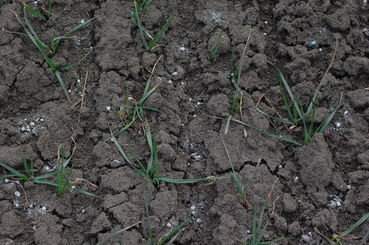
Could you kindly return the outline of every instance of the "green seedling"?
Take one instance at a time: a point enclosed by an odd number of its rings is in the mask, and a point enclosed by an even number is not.
[[[220,135],[221,140],[223,144],[225,151],[231,167],[231,175],[234,183],[237,188],[238,191],[243,198],[246,199],[246,192],[244,186],[243,187],[234,168],[234,166],[231,158],[227,147],[222,136]]]
[[[258,108],[255,110],[268,118],[273,126],[277,130],[278,134],[273,133],[266,131],[245,123],[241,120],[233,119],[230,115],[227,119],[226,130],[227,133],[230,121],[236,122],[261,134],[268,136],[294,144],[298,146],[304,146],[310,143],[315,134],[324,132],[336,113],[344,104],[340,103],[330,111],[323,121],[318,125],[316,125],[316,99],[319,91],[325,80],[325,78],[329,70],[333,63],[338,45],[337,41],[335,50],[331,62],[323,76],[308,106],[304,109],[302,105],[298,102],[282,72],[277,68],[281,86],[281,96],[283,100],[285,110],[286,110],[289,119],[285,119],[268,114]],[[289,136],[285,136],[272,121],[276,121],[292,127],[290,128],[301,126],[303,131],[303,141],[298,141]]]
[[[227,134],[229,130],[230,124],[231,121],[234,115],[239,114],[240,118],[240,122],[244,122],[243,107],[246,98],[245,94],[245,91],[241,89],[240,85],[242,69],[244,58],[247,48],[248,47],[251,34],[251,28],[250,30],[247,39],[246,43],[243,50],[238,67],[237,69],[236,67],[232,61],[232,67],[231,69],[232,71],[229,78],[235,89],[235,90],[232,96],[231,103],[231,112],[230,114],[224,116],[227,116],[227,121],[225,129],[225,134]],[[247,137],[247,132],[245,127],[244,130],[244,136]]]
[[[127,122],[125,126],[118,131],[118,135],[122,133],[131,127],[137,120],[144,121],[144,112],[147,111],[151,111],[158,112],[161,110],[156,108],[148,106],[144,106],[144,103],[147,98],[154,92],[159,85],[160,83],[156,84],[151,90],[150,88],[151,80],[151,76],[147,81],[145,88],[142,95],[140,99],[136,101],[128,95],[128,89],[125,90],[125,94],[124,105],[120,107],[119,111],[118,112],[118,116],[123,120]]]
[[[142,12],[151,4],[152,0],[136,0],[136,2],[139,14],[140,13]]]
[[[54,171],[39,175],[35,174],[37,171],[34,165],[34,161],[25,159],[22,151],[22,157],[23,163],[24,173],[21,172],[11,167],[7,164],[0,162],[0,166],[11,173],[1,176],[0,179],[7,179],[7,178],[20,180],[24,181],[28,181],[39,184],[44,184],[56,187],[56,191],[58,196],[62,195],[67,191],[75,191],[87,195],[94,196],[94,194],[88,192],[81,189],[74,188],[78,181],[79,182],[83,181],[95,186],[91,183],[83,179],[77,178],[74,182],[70,181],[72,172],[70,169],[66,174],[66,168],[70,162],[74,153],[75,147],[71,155],[68,159],[65,159],[63,151],[60,153],[60,147],[58,153],[59,162],[56,170]],[[56,177],[56,181],[51,180]]]
[[[64,81],[61,76],[61,72],[68,70],[78,65],[88,56],[90,52],[89,52],[82,58],[78,61],[74,63],[61,67],[58,66],[53,59],[60,45],[63,40],[71,38],[70,36],[77,31],[91,23],[93,19],[87,21],[83,23],[78,25],[63,35],[59,37],[51,37],[50,46],[46,45],[45,43],[41,41],[27,17],[26,10],[24,10],[24,16],[23,20],[13,11],[18,21],[22,26],[26,33],[16,33],[28,37],[39,50],[42,56],[49,66],[54,73],[64,92],[69,101],[71,101],[66,87]]]
[[[206,181],[212,181],[217,180],[223,178],[217,177],[209,177],[197,179],[175,179],[163,177],[160,176],[159,161],[158,155],[159,155],[157,148],[157,144],[155,140],[152,135],[149,127],[146,122],[145,128],[145,132],[147,140],[150,150],[150,156],[148,160],[144,163],[135,153],[132,154],[135,162],[132,162],[121,146],[117,141],[115,137],[112,135],[111,139],[124,159],[125,159],[131,169],[139,175],[143,177],[152,183],[157,186],[162,182],[181,184],[185,184],[201,182]]]
[[[346,230],[345,231],[340,233],[341,234],[335,234],[330,238],[321,233],[316,227],[315,230],[315,231],[325,239],[326,239],[329,244],[332,245],[343,245],[344,239],[345,237],[351,233],[366,221],[369,217],[369,213],[368,213],[364,215],[359,219],[359,220],[352,225]],[[369,235],[369,229],[364,235],[359,245],[363,245],[367,244],[367,240]]]
[[[71,182],[72,174],[72,169],[66,169],[69,164],[72,158],[75,148],[74,148],[73,152],[69,158],[65,160],[64,154],[64,150],[60,147],[59,146],[58,154],[59,162],[57,168],[55,172],[56,177],[56,181],[52,184],[56,187],[56,192],[58,197],[69,191],[73,191],[90,196],[95,196],[95,195],[82,189],[79,189],[74,186],[78,183],[77,182],[83,181],[88,183],[94,186],[93,184],[83,179],[81,179],[77,178],[76,180],[72,181]]]
[[[320,133],[324,132],[333,118],[336,113],[344,104],[340,103],[332,110],[328,114],[322,122],[316,127],[316,101],[317,95],[333,62],[336,52],[338,43],[336,45],[336,49],[334,53],[330,64],[328,68],[324,74],[313,96],[311,101],[305,110],[302,105],[298,103],[296,97],[292,91],[283,73],[279,69],[275,67],[278,72],[280,83],[280,90],[283,104],[288,116],[288,119],[285,119],[267,114],[258,108],[256,108],[257,111],[268,118],[274,127],[279,131],[277,127],[274,125],[273,121],[277,121],[286,125],[290,125],[292,128],[301,126],[303,130],[303,138],[302,142],[296,142],[291,138],[279,135],[274,135],[268,132],[264,132],[265,135],[267,135],[286,140],[300,146],[308,145],[316,133]]]
[[[0,177],[0,179],[14,179],[24,181],[29,181],[34,183],[43,184],[53,185],[53,183],[47,180],[45,179],[47,179],[54,176],[56,174],[51,172],[40,175],[35,175],[36,171],[33,160],[28,160],[24,158],[23,154],[22,152],[22,157],[23,163],[24,173],[22,173],[8,165],[8,164],[0,162],[0,166],[6,170],[10,172],[10,174],[7,174]]]
[[[126,231],[136,226],[137,226],[143,222],[141,221],[137,222],[136,223],[124,228],[119,230],[108,237],[100,242],[99,242],[95,245],[99,245],[112,244],[107,242],[109,242],[113,239],[123,235]],[[120,244],[123,245],[125,244],[123,240],[123,238],[120,239]]]
[[[255,202],[255,198],[253,198],[253,215],[252,222],[251,239],[243,245],[266,245],[282,241],[289,240],[288,238],[281,238],[270,241],[264,242],[263,239],[268,224],[271,219],[265,219],[266,206],[264,202],[258,215],[257,206]],[[247,204],[246,196],[246,192],[244,187],[238,177],[234,168],[229,152],[222,136],[220,135],[221,140],[223,144],[225,151],[231,167],[232,172],[231,175],[234,183],[238,191],[241,195],[245,202]],[[258,164],[255,172],[252,178],[254,180],[256,176],[256,172],[258,169],[259,164]],[[249,184],[248,187],[251,191],[252,185]],[[271,197],[271,191],[268,195],[268,199]]]
[[[156,108],[144,105],[146,99],[150,97],[150,96],[157,88],[160,84],[160,82],[156,84],[153,88],[150,89],[152,76],[156,66],[161,57],[157,60],[147,81],[142,95],[140,99],[136,100],[129,96],[129,92],[127,88],[125,90],[124,105],[121,106],[117,114],[127,124],[118,131],[118,135],[122,133],[128,129],[138,120],[144,123],[144,111],[151,111],[158,112],[161,110]]]
[[[46,22],[47,21],[51,18],[52,14],[51,10],[54,2],[54,0],[47,0],[46,7],[44,3],[42,4],[41,8],[41,12],[36,9],[31,7],[26,3],[22,1],[22,4],[25,11],[33,15],[39,19]]]
[[[132,16],[134,19],[138,28],[140,33],[140,37],[143,43],[144,47],[147,51],[150,51],[156,47],[158,42],[168,28],[171,22],[174,15],[171,15],[166,21],[157,34],[153,37],[146,30],[142,24],[141,18],[140,15],[140,7],[136,0],[135,2],[134,0],[134,13]],[[148,36],[150,40],[151,41],[148,41],[146,36]],[[145,1],[143,2],[147,2],[149,1]],[[146,8],[148,5],[147,3]]]
[[[263,238],[267,228],[268,222],[269,224],[269,219],[266,219],[265,215],[266,209],[266,205],[264,204],[261,209],[259,213],[259,215],[254,201],[253,215],[252,222],[251,239],[243,245],[262,245],[277,244],[277,242],[279,242],[289,240],[289,238],[280,238],[270,241],[263,241]]]
[[[222,39],[223,41],[224,36],[221,35],[217,41],[215,45],[212,49],[209,56],[209,60],[211,61],[215,61],[218,55],[221,45]]]
[[[151,222],[149,212],[149,201],[150,199],[147,191],[145,191],[144,196],[144,200],[145,212],[146,220],[145,224],[146,226],[147,240],[146,245],[168,245],[173,244],[173,243],[182,231],[186,229],[190,222],[190,220],[187,220],[182,222],[177,226],[169,232],[163,236],[156,242],[154,240],[153,230],[151,224]]]
[[[148,194],[145,190],[144,197],[145,215],[146,217],[145,224],[147,239],[146,245],[171,245],[182,231],[186,229],[190,222],[189,220],[185,221],[184,221],[172,230],[162,237],[156,242],[154,241],[153,234],[153,230],[151,225],[151,221],[149,217],[149,201]],[[115,238],[116,239],[120,241],[120,244],[125,244],[124,241],[124,237],[123,235],[127,230],[144,222],[140,221],[134,224],[129,226],[114,233],[102,241],[96,244],[97,245],[102,245],[106,244]]]

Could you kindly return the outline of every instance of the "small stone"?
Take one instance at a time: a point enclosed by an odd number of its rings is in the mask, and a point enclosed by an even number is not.
[[[312,239],[310,236],[306,235],[303,235],[301,236],[302,240],[303,240],[307,243],[309,243],[313,240]]]
[[[30,126],[35,126],[35,123],[34,122],[30,122]]]
[[[312,46],[312,47],[317,45],[318,44],[317,41],[314,40],[308,43],[310,44],[308,45]]]
[[[173,227],[171,226],[173,225],[169,222],[165,225],[169,228]]]
[[[6,183],[9,183],[11,181],[8,179],[4,179],[5,184]]]
[[[341,127],[341,123],[340,122],[336,122],[335,125],[337,129]]]
[[[111,110],[111,106],[106,106],[106,110],[109,111]]]
[[[320,53],[321,52],[324,50],[321,48],[318,49]]]
[[[177,76],[178,74],[178,72],[173,72],[172,74],[173,76]]]
[[[169,79],[167,82],[168,84],[172,84],[173,82],[173,81]]]
[[[18,191],[15,191],[14,194],[16,197],[20,197],[21,195],[22,194]]]
[[[117,168],[123,164],[119,161],[120,160],[115,159],[111,162],[110,166],[113,168]]]
[[[183,47],[178,48],[181,50],[179,51],[185,51],[186,49],[186,48],[182,46]]]
[[[46,210],[48,209],[44,206],[40,209],[44,212],[48,211]]]
[[[199,218],[197,218],[196,221],[196,223],[200,223],[198,224],[202,223],[202,220]]]
[[[268,21],[264,21],[264,24],[268,24]]]
[[[190,208],[193,212],[196,208],[193,204]]]
[[[351,185],[347,185],[347,187],[345,187],[349,190],[353,188],[352,187]]]

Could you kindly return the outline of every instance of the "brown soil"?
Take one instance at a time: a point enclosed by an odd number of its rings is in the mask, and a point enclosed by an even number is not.
[[[84,20],[95,18],[93,23],[76,34],[80,41],[68,40],[63,43],[56,58],[59,64],[67,64],[80,58],[92,47],[94,52],[82,65],[62,73],[73,102],[69,103],[55,77],[29,39],[2,31],[0,38],[0,161],[22,171],[22,160],[19,151],[21,144],[28,159],[33,159],[40,173],[56,165],[58,148],[62,143],[70,154],[73,147],[72,136],[78,145],[72,160],[73,175],[94,183],[98,187],[82,186],[96,194],[96,198],[72,192],[57,198],[52,186],[10,181],[0,183],[0,245],[93,245],[120,229],[145,220],[149,214],[156,240],[184,220],[191,219],[191,223],[174,242],[181,245],[228,244],[244,244],[250,237],[253,209],[266,203],[268,224],[264,241],[285,237],[292,239],[275,244],[328,244],[314,231],[315,227],[329,237],[345,230],[369,210],[369,90],[369,53],[368,8],[359,0],[338,1],[320,0],[257,0],[251,1],[219,0],[205,1],[155,0],[145,12],[143,22],[147,29],[157,31],[172,13],[176,14],[167,32],[153,51],[145,52],[135,23],[129,16],[133,9],[133,1],[115,0],[56,0],[53,10],[54,17],[46,23],[30,18],[42,40],[47,40],[53,34],[62,34]],[[237,171],[248,195],[246,203],[240,196],[230,176],[230,167],[219,134],[224,131],[226,120],[215,119],[230,110],[230,100],[234,89],[228,78],[232,53],[239,59],[251,28],[250,44],[244,59],[241,87],[248,93],[244,108],[245,122],[269,131],[274,130],[267,119],[252,109],[264,93],[278,111],[282,110],[277,71],[267,63],[272,62],[283,70],[301,102],[309,102],[334,53],[336,38],[338,42],[337,56],[317,99],[318,112],[326,112],[343,100],[345,106],[339,110],[324,134],[318,134],[308,146],[300,147],[248,130],[248,137],[244,138],[242,126],[232,123],[229,132],[224,138]],[[162,176],[177,178],[202,178],[208,176],[225,176],[227,179],[208,184],[181,185],[162,183],[157,188],[139,176],[128,167],[112,143],[106,142],[111,130],[116,133],[125,123],[116,115],[124,100],[124,89],[129,88],[132,97],[139,98],[151,70],[158,57],[162,56],[155,70],[155,82],[162,81],[145,105],[160,108],[161,112],[146,112],[146,116],[158,143]],[[139,122],[118,137],[118,141],[141,156],[147,155],[149,150]],[[19,2],[2,0],[5,5],[0,14],[0,28],[13,31],[23,31],[10,9],[22,14]],[[125,244],[146,244],[147,231],[141,223],[123,234]],[[359,239],[369,228],[369,223],[365,223],[347,237],[345,244],[359,244]],[[208,60],[209,52],[223,34],[219,56],[214,63]],[[79,104],[87,71],[88,75],[83,105]],[[264,99],[259,106],[267,111],[274,111]],[[110,164],[115,159],[123,163],[114,169]],[[149,198],[148,215],[145,210],[144,199]],[[119,244],[119,237],[107,244]],[[252,205],[251,197],[258,200]],[[13,194],[20,191],[20,198]],[[316,40],[317,46],[309,45]]]

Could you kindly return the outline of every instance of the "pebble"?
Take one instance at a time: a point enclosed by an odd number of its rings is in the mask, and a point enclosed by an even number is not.
[[[306,243],[310,243],[312,240],[312,238],[310,236],[306,235],[302,235],[301,239],[302,237],[302,241],[303,239]]]
[[[113,168],[117,168],[123,164],[119,161],[120,160],[115,159],[111,162],[110,166]]]
[[[48,209],[44,206],[40,209],[44,212],[48,211],[46,210]]]
[[[179,47],[180,51],[185,51],[187,49],[184,47],[180,47],[180,49]]]
[[[20,197],[21,195],[22,194],[18,191],[15,191],[14,194],[16,197]]]
[[[199,218],[197,218],[196,221],[196,223],[202,223],[202,220]]]

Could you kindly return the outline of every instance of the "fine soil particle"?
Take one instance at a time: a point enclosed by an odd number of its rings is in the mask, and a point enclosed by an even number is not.
[[[271,1],[201,0],[197,1],[155,0],[142,13],[142,24],[152,38],[171,15],[170,26],[153,50],[145,51],[140,32],[131,16],[134,6],[133,1],[100,0],[54,1],[51,20],[44,22],[28,13],[28,17],[40,39],[48,44],[51,36],[59,36],[84,21],[93,18],[93,22],[63,41],[54,59],[59,67],[75,62],[91,51],[82,64],[61,72],[71,103],[66,97],[54,74],[31,41],[18,33],[24,30],[13,13],[24,14],[18,1],[7,0],[0,3],[0,100],[0,161],[22,172],[24,162],[33,162],[37,175],[54,170],[60,161],[57,151],[63,149],[65,159],[72,156],[69,166],[73,169],[71,178],[76,186],[97,195],[92,197],[73,191],[57,197],[55,187],[8,178],[0,182],[0,245],[91,245],[103,241],[118,232],[107,244],[146,244],[150,237],[157,241],[183,222],[190,221],[186,229],[181,230],[175,244],[189,245],[218,244],[244,244],[252,238],[253,215],[263,211],[267,224],[263,242],[284,237],[291,239],[274,244],[329,244],[315,230],[329,237],[347,229],[369,211],[369,65],[368,6],[365,1],[305,1],[287,0]],[[309,145],[301,147],[258,133],[233,121],[227,122],[229,116],[269,132],[274,130],[272,122],[255,110],[255,106],[270,114],[284,116],[277,72],[269,63],[282,70],[298,100],[308,105],[335,52],[335,58],[316,97],[316,124],[321,123],[332,108],[343,102],[344,106],[339,109],[324,133],[316,134]],[[145,106],[159,108],[159,112],[144,110],[144,119],[136,122],[116,139],[130,157],[135,152],[139,160],[150,159],[150,150],[143,127],[146,119],[157,144],[161,177],[187,179],[217,176],[225,179],[194,184],[152,183],[133,171],[114,145],[107,139],[131,120],[123,111],[141,98],[148,78],[152,87],[159,83],[157,89],[145,100]],[[239,66],[242,70],[239,86],[244,95],[241,111],[232,111],[235,88],[229,77],[236,77]],[[345,244],[357,244],[369,226],[367,221],[345,238]],[[283,126],[279,130],[301,141],[302,127],[292,128]],[[231,161],[236,175],[245,191],[245,197],[238,191],[230,174],[232,170]],[[39,8],[45,1],[24,1],[32,7]],[[209,58],[214,48],[219,49],[213,60]],[[227,156],[220,134],[223,138],[231,160]],[[2,167],[1,174],[9,174]]]

